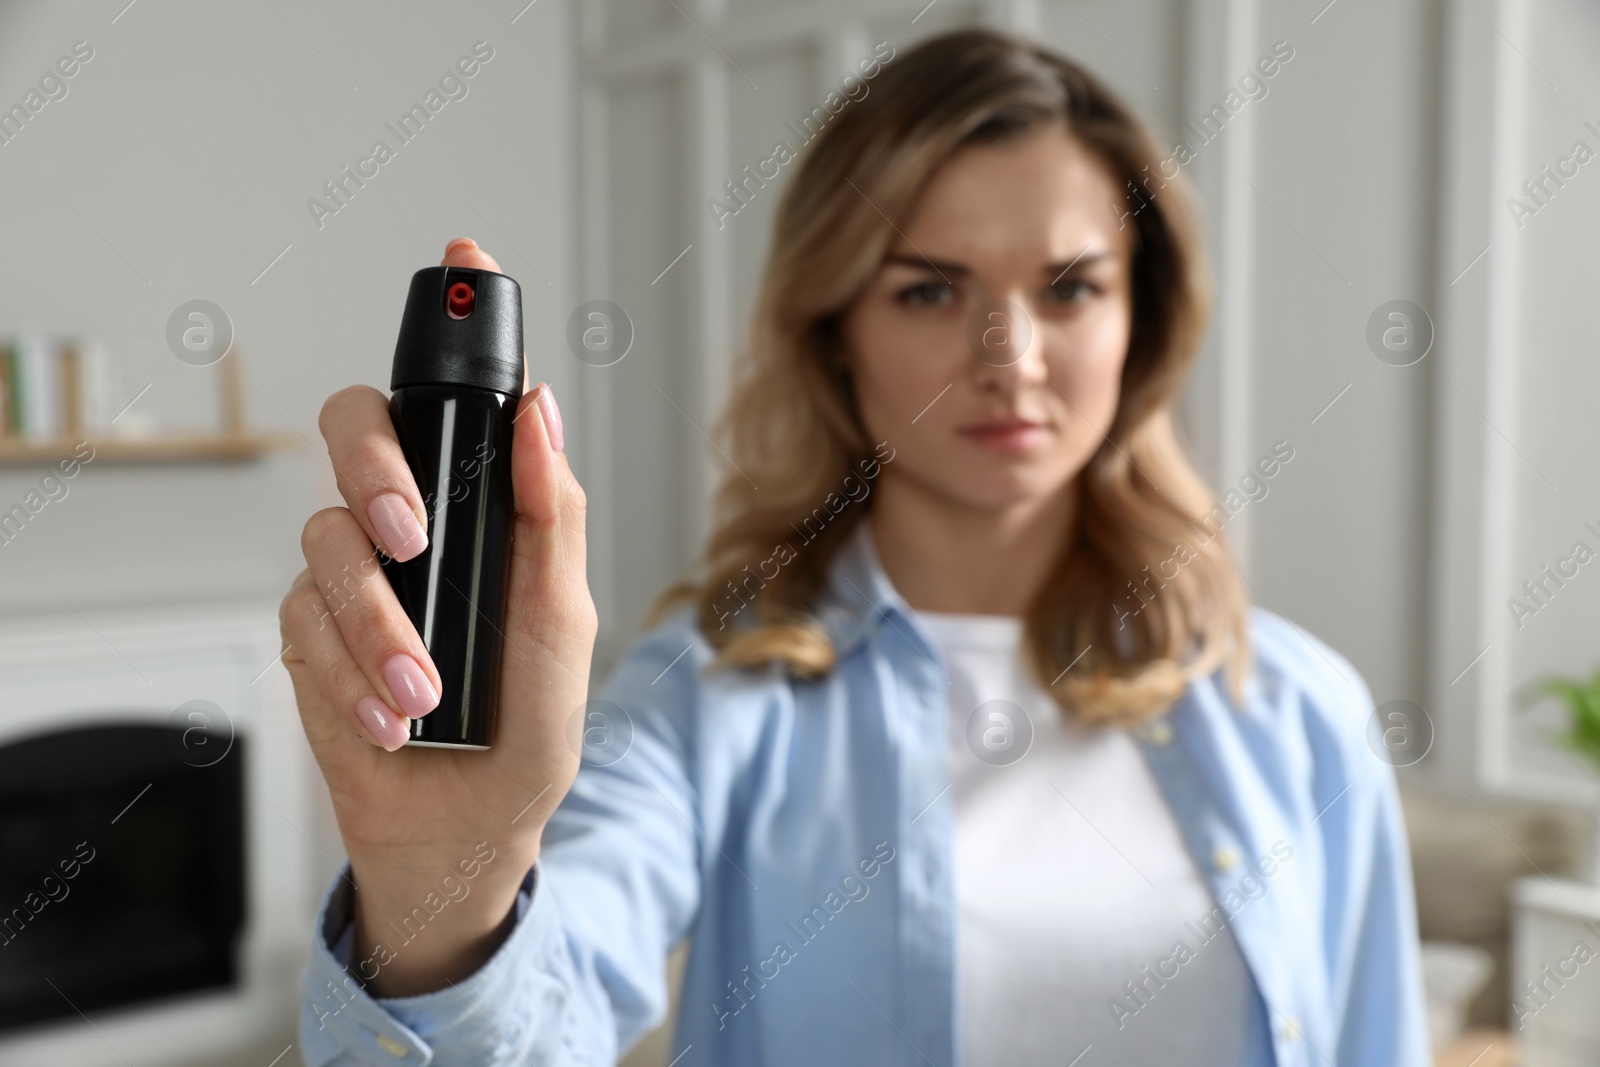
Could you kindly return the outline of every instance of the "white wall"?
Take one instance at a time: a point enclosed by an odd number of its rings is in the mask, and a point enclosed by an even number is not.
[[[1511,454],[1506,468],[1513,491],[1508,503],[1514,525],[1499,596],[1490,607],[1499,623],[1506,682],[1515,687],[1550,670],[1565,673],[1600,669],[1600,567],[1584,563],[1566,586],[1551,586],[1545,607],[1529,599],[1520,586],[1571,552],[1578,539],[1600,552],[1600,540],[1585,524],[1600,528],[1600,473],[1590,441],[1600,389],[1600,363],[1595,357],[1600,328],[1600,304],[1594,300],[1596,238],[1600,236],[1600,133],[1600,79],[1594,59],[1600,40],[1600,12],[1593,4],[1567,1],[1528,7],[1528,36],[1543,74],[1526,65],[1519,70],[1525,102],[1520,143],[1511,159],[1516,189],[1506,189],[1495,205],[1510,226],[1505,251],[1515,253],[1518,312],[1512,345],[1504,355],[1517,376],[1506,431],[1528,457]],[[1597,155],[1562,187],[1548,186],[1547,202],[1518,229],[1503,201],[1513,195],[1529,203],[1519,185],[1566,156],[1580,139]],[[1538,742],[1537,719],[1517,730],[1517,765],[1535,777],[1568,763]],[[1506,602],[1514,595],[1538,611],[1518,622]]]
[[[173,357],[163,338],[169,313],[187,299],[210,299],[230,314],[245,363],[250,418],[257,427],[306,435],[297,451],[242,465],[117,465],[96,460],[0,554],[0,612],[68,611],[63,595],[92,617],[96,606],[281,594],[300,567],[299,530],[313,509],[337,502],[316,424],[321,401],[337,388],[360,381],[386,390],[396,331],[410,274],[438,261],[450,236],[474,236],[523,284],[531,373],[554,381],[559,398],[574,388],[561,330],[571,301],[571,105],[568,6],[561,0],[541,0],[512,24],[522,4],[452,5],[324,4],[293,0],[254,4],[122,1],[0,5],[0,97],[9,107],[76,40],[89,40],[95,56],[0,154],[5,256],[0,257],[0,334],[21,328],[96,336],[126,362],[126,397],[154,382],[134,409],[175,426],[214,421],[217,367],[194,368]],[[354,164],[400,115],[479,39],[489,41],[495,55],[444,110],[319,231],[305,202],[345,164]],[[0,468],[0,508],[19,501],[41,472]]]
[[[1587,675],[1600,665],[1594,636],[1600,621],[1600,585],[1573,547],[1582,541],[1591,560],[1600,549],[1599,490],[1588,432],[1596,386],[1593,351],[1600,315],[1592,298],[1594,237],[1600,224],[1600,185],[1593,160],[1600,154],[1600,82],[1591,59],[1600,45],[1600,15],[1591,3],[1501,0],[1482,13],[1462,12],[1446,20],[1449,55],[1441,205],[1443,268],[1436,279],[1444,347],[1435,374],[1435,472],[1431,690],[1452,730],[1441,733],[1440,776],[1478,779],[1493,789],[1571,804],[1600,799],[1594,771],[1550,743],[1566,714],[1553,699],[1524,714],[1519,694],[1550,674]],[[1529,597],[1523,583],[1542,582],[1544,592]],[[1542,173],[1566,161],[1567,177]],[[1531,197],[1524,187],[1533,180],[1545,182]],[[1513,200],[1537,210],[1514,214]],[[1513,598],[1533,613],[1513,613]]]

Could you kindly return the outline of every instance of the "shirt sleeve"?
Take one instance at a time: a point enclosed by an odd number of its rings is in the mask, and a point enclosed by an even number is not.
[[[1324,855],[1326,915],[1323,937],[1331,1006],[1337,1038],[1336,1067],[1428,1067],[1432,1064],[1420,959],[1420,945],[1409,848],[1393,765],[1369,748],[1365,735],[1375,708],[1371,693],[1360,673],[1337,651],[1308,635],[1319,653],[1325,685],[1320,713],[1312,718],[1312,744],[1320,754],[1313,786]],[[1338,677],[1330,677],[1327,666],[1336,664]]]
[[[348,866],[329,886],[318,914],[311,956],[302,974],[298,1038],[307,1067],[371,1065],[477,1067],[610,1064],[665,1015],[668,1001],[665,967],[668,952],[689,930],[700,902],[699,801],[691,781],[688,718],[693,709],[695,677],[706,656],[705,642],[683,627],[664,624],[630,649],[599,697],[582,708],[583,763],[571,790],[546,825],[539,859],[518,890],[514,927],[489,960],[467,980],[424,995],[373,999],[349,970],[352,934]]]
[[[1348,853],[1329,865],[1330,876],[1337,879],[1329,888],[1329,909],[1339,929],[1330,946],[1330,988],[1339,1029],[1338,1067],[1427,1067],[1432,1063],[1420,961],[1420,946],[1409,852],[1393,771],[1380,763],[1367,797],[1352,805],[1351,822],[1336,822],[1328,831],[1343,838],[1335,847]]]

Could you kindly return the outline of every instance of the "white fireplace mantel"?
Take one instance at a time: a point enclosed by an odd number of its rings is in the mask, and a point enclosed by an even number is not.
[[[300,726],[287,675],[278,660],[277,604],[232,603],[64,614],[0,621],[0,744],[82,723],[165,723],[179,706],[193,700],[208,700],[226,711],[237,737],[245,738],[246,923],[240,946],[238,986],[230,991],[178,997],[123,1009],[99,1011],[0,1035],[0,1067],[55,1063],[97,1067],[208,1057],[282,1033],[295,1017],[297,973],[306,955],[318,892],[342,857],[326,844],[316,800],[315,767]]]

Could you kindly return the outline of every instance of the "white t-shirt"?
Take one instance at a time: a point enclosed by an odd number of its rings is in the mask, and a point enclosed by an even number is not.
[[[1228,1064],[1241,1062],[1247,1023],[1247,969],[1230,929],[1204,943],[1193,932],[1217,906],[1135,741],[1125,730],[1071,726],[1056,704],[1026,670],[1020,654],[1022,620],[1009,617],[920,612],[916,614],[946,658],[950,709],[948,743],[954,816],[958,1040],[966,1063],[1098,1067],[1175,1063]],[[1191,959],[1173,960],[1179,940],[1191,949]]]

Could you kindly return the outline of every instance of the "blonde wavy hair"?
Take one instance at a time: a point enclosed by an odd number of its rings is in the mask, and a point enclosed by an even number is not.
[[[833,670],[838,656],[814,613],[838,548],[870,509],[870,497],[843,509],[810,539],[798,527],[872,455],[845,369],[839,330],[841,316],[868,284],[936,168],[958,148],[1023,136],[1055,122],[1092,150],[1130,190],[1122,222],[1132,225],[1132,323],[1118,410],[1101,446],[1066,490],[1077,494],[1073,522],[1054,569],[1026,612],[1024,647],[1030,670],[1068,714],[1086,723],[1133,726],[1170,708],[1191,681],[1225,664],[1232,698],[1239,706],[1251,658],[1245,599],[1221,526],[1227,515],[1192,468],[1174,432],[1171,408],[1192,363],[1209,313],[1212,287],[1198,233],[1196,198],[1185,175],[1161,172],[1162,153],[1139,119],[1101,82],[1075,63],[1031,41],[989,30],[969,29],[936,36],[883,67],[866,95],[844,109],[810,145],[779,205],[748,344],[739,355],[716,437],[735,468],[719,485],[712,535],[696,568],[662,594],[650,612],[652,623],[681,601],[695,603],[700,629],[719,652],[713,667],[758,668],[778,662],[797,678],[817,678]],[[730,628],[718,606],[776,552],[784,555],[775,577],[758,577],[754,619]],[[1176,575],[1165,571],[1181,553]]]

